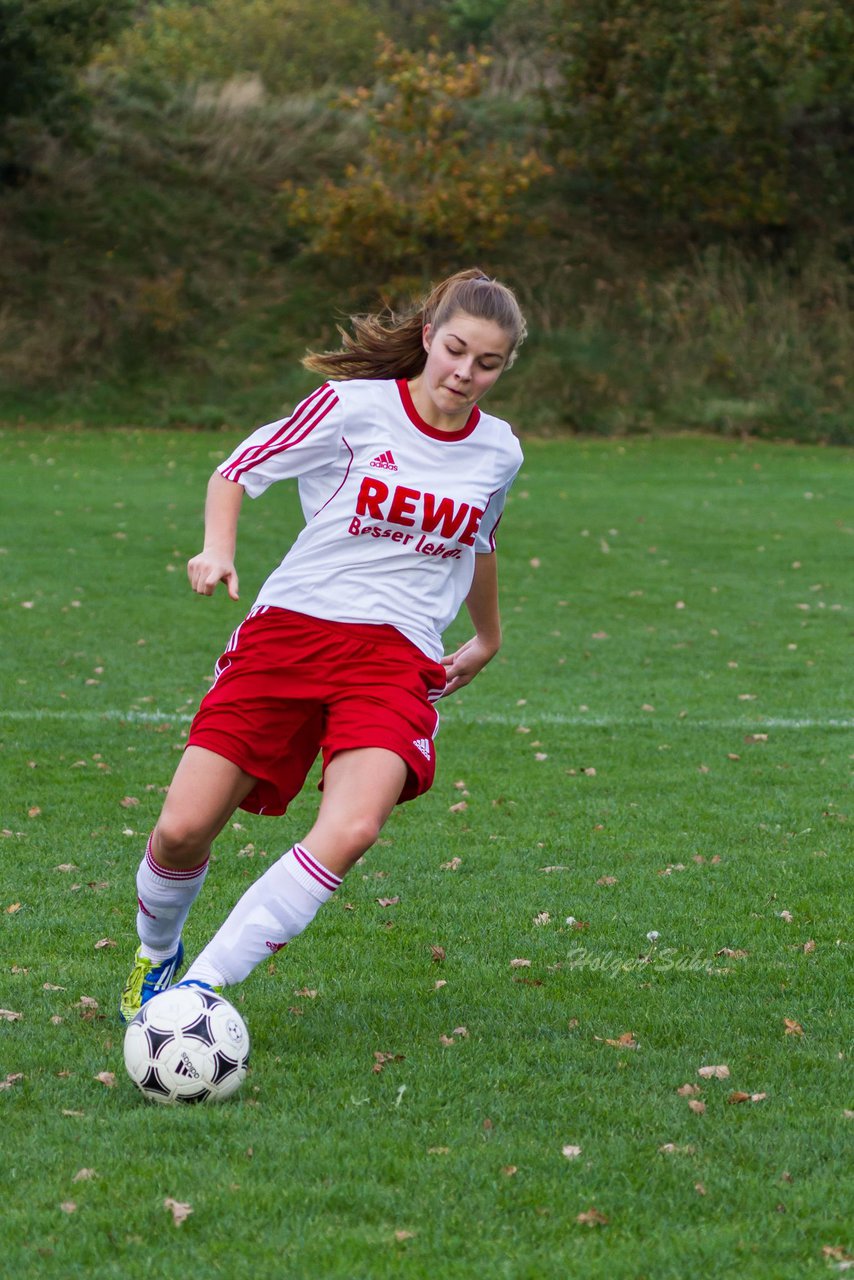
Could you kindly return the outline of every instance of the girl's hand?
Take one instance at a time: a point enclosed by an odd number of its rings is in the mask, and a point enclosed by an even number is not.
[[[204,549],[200,554],[189,560],[187,567],[188,577],[193,590],[198,593],[209,596],[213,594],[216,587],[221,580],[226,584],[229,596],[232,600],[238,600],[238,577],[233,561],[222,555]]]
[[[471,682],[475,677],[495,655],[498,649],[475,636],[464,644],[453,653],[443,657],[442,663],[446,670],[447,683],[442,697],[448,696]]]

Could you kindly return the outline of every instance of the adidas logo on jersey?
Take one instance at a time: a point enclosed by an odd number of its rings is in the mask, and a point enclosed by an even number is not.
[[[429,762],[431,758],[431,744],[430,739],[422,738],[420,739],[413,740],[413,744]]]
[[[370,462],[370,466],[374,468],[385,469],[392,471],[397,471],[398,469],[393,457],[392,452],[389,450],[378,455]]]

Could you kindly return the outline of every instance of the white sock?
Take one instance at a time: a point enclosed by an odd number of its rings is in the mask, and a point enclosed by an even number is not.
[[[180,871],[160,866],[153,856],[150,837],[145,854],[139,867],[136,878],[138,899],[137,930],[143,952],[149,959],[160,962],[172,956],[175,952],[191,906],[201,889],[208,869],[208,859],[195,868]]]
[[[297,844],[272,866],[244,893],[218,932],[187,971],[184,981],[201,981],[213,986],[226,986],[242,981],[255,966],[302,932],[341,883],[341,879],[317,862],[303,846]]]

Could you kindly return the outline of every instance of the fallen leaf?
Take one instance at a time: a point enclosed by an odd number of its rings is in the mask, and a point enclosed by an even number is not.
[[[77,1209],[77,1204],[72,1201],[64,1201],[59,1206],[62,1212],[69,1214],[73,1214]]]
[[[441,979],[434,982],[434,990],[438,990],[447,985],[447,980]]]
[[[54,984],[47,982],[43,983],[43,989],[49,991],[55,991],[66,990],[65,987]]]
[[[120,802],[122,808],[131,808],[137,806],[140,802],[138,798],[130,796],[125,796]]]
[[[510,967],[513,968],[530,967],[532,963],[530,959],[517,958],[510,961]]]
[[[104,949],[117,946],[117,943],[109,937],[106,937],[101,939],[94,944],[94,949]]]
[[[597,885],[606,886],[612,886],[618,882],[617,877],[611,876],[601,876],[596,882]]]
[[[787,910],[783,910],[778,913],[779,918],[788,923],[792,923],[794,918],[791,912]]]
[[[98,1009],[98,1002],[94,998],[83,995],[85,996],[81,996],[75,1007],[86,1009]]]
[[[85,1112],[81,1110],[63,1109],[61,1113],[63,1116],[72,1117],[83,1117],[85,1114]]]
[[[72,1182],[75,1183],[89,1180],[97,1176],[96,1171],[90,1168],[82,1168],[72,1177]]]
[[[440,1043],[445,1047],[450,1047],[456,1044],[456,1042],[453,1037],[447,1036],[443,1034],[439,1036]]]
[[[515,1175],[518,1170],[517,1166],[511,1165],[506,1165],[502,1167],[501,1171],[504,1176],[511,1177]]]
[[[442,946],[436,945],[431,945],[431,958],[434,962],[439,963],[443,962],[447,956],[445,950]]]
[[[12,1073],[7,1075],[4,1081],[0,1081],[0,1090],[10,1089],[15,1084],[24,1078],[23,1073]]]
[[[636,1041],[632,1032],[630,1031],[621,1034],[617,1039],[612,1039],[595,1036],[594,1040],[606,1043],[613,1047],[635,1049],[639,1047],[638,1042]]]
[[[746,958],[749,954],[746,950],[740,949],[733,949],[725,946],[714,953],[716,957],[724,956],[730,958]]]
[[[549,911],[544,911],[535,916],[532,923],[536,926],[542,926],[548,924],[551,918]]]
[[[78,869],[76,864],[58,864],[54,869],[61,872],[66,873],[70,872],[74,870]]]
[[[704,1196],[707,1194],[704,1184],[697,1182],[694,1187],[695,1191],[700,1195]]]
[[[174,1225],[179,1227],[193,1212],[192,1206],[188,1203],[179,1202],[169,1196],[163,1200],[163,1206],[171,1212]]]
[[[395,1240],[399,1243],[405,1242],[406,1240],[414,1238],[416,1233],[406,1230],[396,1230],[394,1234]]]
[[[400,896],[396,896],[389,898],[379,898],[375,900],[381,907],[386,907],[399,904],[400,900]]]
[[[698,1075],[704,1078],[727,1079],[731,1075],[728,1066],[724,1064],[722,1065],[704,1066],[698,1069]]]
[[[789,1018],[784,1018],[785,1035],[789,1035],[804,1036],[804,1028],[796,1021]]]
[[[313,999],[317,997],[318,991],[315,989],[303,988],[294,991],[294,994],[299,997]]]
[[[92,1077],[96,1080],[102,1083],[107,1087],[113,1087],[117,1084],[115,1072],[103,1071]]]
[[[695,1153],[695,1147],[691,1145],[684,1145],[680,1146],[673,1143],[666,1143],[659,1147],[658,1152],[665,1154],[680,1154],[691,1155]]]
[[[10,1010],[0,1009],[0,1020],[11,1022],[22,1020],[23,1016],[22,1013]]]
[[[606,1225],[609,1221],[607,1217],[600,1212],[595,1207],[591,1207],[588,1211],[578,1214],[576,1218],[577,1223],[591,1227],[598,1225]]]
[[[462,863],[462,859],[459,857],[453,857],[450,861],[440,864],[440,869],[454,871],[458,870]]]
[[[816,944],[814,940],[811,939],[804,943],[802,949],[805,954],[810,954],[816,950]]]
[[[22,903],[18,902],[12,904],[5,908],[5,913],[10,915],[18,912],[21,908]]]
[[[699,1095],[701,1092],[700,1087],[690,1083],[686,1083],[676,1090],[678,1096],[689,1097]]]
[[[466,811],[468,807],[467,801],[463,800],[450,806],[448,811],[451,813],[458,813]]]
[[[452,1035],[461,1037],[462,1038],[467,1038],[469,1034],[467,1027],[463,1026],[460,1026],[453,1029]]]
[[[574,1159],[579,1157],[582,1151],[581,1146],[567,1144],[562,1147],[562,1155],[567,1159]]]
[[[688,1108],[696,1114],[704,1114],[706,1110],[706,1104],[698,1099],[693,1098],[688,1101]]]
[[[450,1154],[450,1148],[446,1146],[439,1146],[437,1147],[432,1147],[427,1149],[427,1154],[442,1155]]]

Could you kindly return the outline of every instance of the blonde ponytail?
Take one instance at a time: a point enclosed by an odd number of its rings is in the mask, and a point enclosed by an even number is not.
[[[509,288],[475,268],[459,272],[443,281],[410,312],[399,315],[390,310],[351,317],[352,335],[338,325],[343,347],[338,352],[308,352],[302,363],[308,369],[334,379],[412,379],[422,372],[427,357],[422,338],[425,324],[438,329],[458,312],[497,323],[511,339],[508,368],[526,334],[525,321],[515,296]]]

